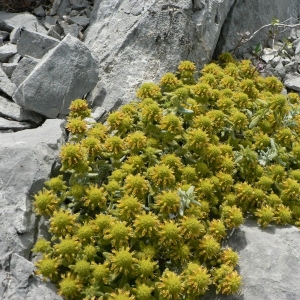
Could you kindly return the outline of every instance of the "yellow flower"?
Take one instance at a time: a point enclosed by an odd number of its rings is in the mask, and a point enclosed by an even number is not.
[[[153,184],[161,187],[164,188],[173,186],[175,184],[175,180],[174,171],[166,165],[162,164],[163,165],[157,165],[154,167],[148,169],[148,177],[153,183]]]
[[[178,191],[163,191],[162,193],[157,195],[155,198],[155,207],[159,209],[159,213],[165,214],[167,215],[171,213],[176,214],[178,213],[180,205],[180,198],[177,192]]]
[[[88,102],[85,100],[81,99],[77,99],[73,101],[72,102],[69,108],[70,110],[70,116],[71,118],[75,118],[79,117],[83,119],[84,118],[89,117],[91,113],[91,109],[88,109]]]
[[[128,221],[132,219],[137,215],[142,212],[142,205],[138,199],[134,197],[126,195],[123,197],[118,201],[117,208],[118,209],[120,218],[125,221]]]
[[[170,221],[165,221],[163,225],[162,223],[160,226],[160,230],[159,234],[160,236],[159,240],[162,245],[162,246],[167,247],[174,246],[180,244],[181,241],[182,243],[182,239],[180,227],[172,220],[168,220]]]
[[[50,216],[58,209],[59,202],[58,199],[55,194],[54,195],[52,191],[49,191],[44,188],[43,190],[38,192],[38,194],[34,195],[34,210],[36,214]]]
[[[158,234],[158,230],[159,222],[157,216],[150,212],[147,215],[144,211],[142,214],[137,215],[134,221],[135,235],[139,238],[141,238],[145,236],[148,237],[154,237]]]
[[[134,258],[135,251],[131,252],[129,247],[126,248],[122,248],[119,250],[112,250],[113,254],[110,259],[111,261],[111,270],[115,272],[117,274],[122,274],[126,275],[130,274],[132,275],[136,272],[138,259]]]
[[[59,237],[74,233],[74,232],[76,228],[76,220],[78,216],[78,214],[74,215],[73,213],[72,215],[70,210],[61,209],[59,210],[54,212],[53,216],[50,219],[50,227],[49,231],[56,236]]]
[[[175,115],[170,115],[172,114],[164,116],[163,116],[160,122],[160,127],[161,129],[166,131],[169,133],[175,134],[176,135],[182,133],[183,129],[182,124],[182,120],[181,122],[180,118]]]
[[[192,299],[202,295],[208,290],[208,288],[212,281],[211,282],[211,277],[206,268],[195,263],[190,262],[187,267],[182,274],[183,280],[183,285],[186,292],[191,298]]]
[[[130,195],[136,196],[137,198],[142,199],[144,198],[148,191],[148,182],[145,178],[145,177],[138,174],[136,175],[132,175],[130,174],[125,178],[124,191]]]
[[[88,207],[92,210],[95,210],[95,208],[99,207],[103,209],[107,208],[106,207],[106,201],[107,194],[103,187],[100,187],[100,188],[96,185],[90,185],[88,189],[86,189],[86,195],[84,198],[84,205]]]
[[[181,276],[173,272],[166,269],[160,278],[160,281],[156,283],[156,286],[158,290],[159,294],[159,299],[170,300],[182,299],[183,285]]]
[[[70,272],[66,275],[62,275],[62,279],[59,284],[59,286],[58,295],[62,295],[63,296],[67,299],[74,299],[82,289],[82,284],[80,284],[78,279],[74,279]]]
[[[113,223],[112,223],[110,227],[104,230],[104,239],[106,240],[110,240],[112,246],[119,249],[121,247],[126,246],[128,245],[128,241],[133,235],[133,231],[131,227],[127,226],[126,222],[123,222],[117,221]]]
[[[147,146],[147,141],[146,137],[143,132],[139,131],[137,131],[135,132],[130,134],[126,137],[125,141],[127,148],[131,150],[132,151],[137,151],[142,149]]]
[[[156,99],[161,97],[161,94],[159,86],[153,83],[149,82],[147,83],[143,83],[136,93],[137,97],[141,99],[150,98]]]
[[[75,135],[77,134],[81,134],[85,133],[87,129],[87,125],[86,121],[85,121],[80,118],[69,118],[67,123],[66,127],[68,130],[70,132]]]
[[[54,281],[56,279],[57,279],[58,274],[58,270],[59,264],[57,259],[55,258],[50,258],[50,255],[44,255],[42,259],[40,260],[35,264],[38,269],[36,273],[39,275],[43,275],[44,278],[48,278]]]

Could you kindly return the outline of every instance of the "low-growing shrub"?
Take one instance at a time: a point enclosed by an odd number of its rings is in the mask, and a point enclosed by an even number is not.
[[[86,101],[78,99],[71,104],[67,128],[71,134],[70,141],[61,148],[62,175],[48,180],[45,188],[34,197],[34,206],[36,213],[49,218],[51,241],[40,238],[32,250],[43,255],[37,263],[37,273],[57,284],[59,293],[67,299],[128,299],[147,300],[196,299],[205,293],[211,285],[215,285],[217,293],[228,294],[236,293],[241,285],[241,277],[235,269],[239,257],[231,248],[222,248],[222,241],[229,231],[243,223],[245,215],[256,216],[261,227],[265,227],[272,223],[298,225],[300,216],[300,173],[299,169],[300,145],[298,134],[300,130],[299,99],[297,94],[281,95],[282,84],[275,78],[262,78],[248,61],[236,62],[227,55],[221,57],[221,65],[213,63],[204,66],[199,80],[195,79],[196,68],[192,62],[182,61],[176,74],[168,73],[163,76],[159,84],[143,83],[137,92],[138,100],[125,105],[109,115],[106,124],[90,123],[84,119],[90,114]]]

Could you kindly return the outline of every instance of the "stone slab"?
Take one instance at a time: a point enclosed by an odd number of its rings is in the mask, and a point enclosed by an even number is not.
[[[32,31],[23,30],[22,29],[20,38],[17,45],[17,50],[20,55],[23,56],[27,55],[38,59],[42,58],[43,56],[56,46],[58,45],[59,41],[56,39],[46,35],[47,34],[42,34]]]

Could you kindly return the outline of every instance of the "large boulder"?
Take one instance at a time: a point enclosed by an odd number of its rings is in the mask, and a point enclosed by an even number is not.
[[[242,38],[238,33],[243,34],[248,31],[251,35],[261,27],[267,24],[270,24],[274,18],[279,20],[282,22],[287,20],[287,24],[292,24],[299,23],[298,18],[300,11],[300,2],[297,0],[266,0],[262,1],[258,0],[246,0],[242,1],[235,1],[235,3],[232,7],[221,32],[215,53],[216,56],[223,52],[234,49],[238,43],[238,40]],[[239,57],[244,53],[251,51],[255,45],[259,42],[263,45],[272,40],[267,38],[268,30],[273,28],[266,28],[260,31],[251,42],[240,48],[235,52]],[[288,28],[281,28],[276,34],[276,39],[283,37],[288,37],[289,32]]]
[[[53,164],[56,160],[58,154],[59,146],[64,140],[61,128],[63,120],[46,120],[46,122],[39,128],[12,133],[4,133],[0,135],[0,240],[0,299],[6,300],[7,299],[59,299],[51,289],[48,292],[46,286],[37,279],[32,278],[34,267],[32,263],[27,260],[31,258],[31,249],[36,240],[39,233],[38,220],[32,210],[32,195],[38,192],[43,186],[44,181],[49,178]],[[49,298],[39,298],[39,285],[45,293],[49,293]],[[31,298],[26,296],[29,292]]]
[[[91,19],[90,25],[85,33],[85,42],[91,49],[97,53],[100,63],[100,70],[101,78],[93,92],[88,97],[89,101],[108,110],[115,106],[134,98],[136,89],[143,81],[157,81],[163,73],[174,70],[181,60],[192,60],[199,67],[210,61],[223,24],[235,0],[204,1],[200,0],[192,1],[188,0],[166,1],[153,0],[145,1],[115,0],[95,0],[94,9]]]
[[[30,74],[19,86],[14,94],[13,99],[16,103],[28,110],[32,110],[41,114],[48,118],[55,118],[59,116],[66,116],[69,112],[69,107],[72,100],[82,97],[93,89],[98,80],[98,67],[97,62],[87,46],[76,38],[72,37],[71,35],[67,35],[58,45],[47,53],[36,66]]]

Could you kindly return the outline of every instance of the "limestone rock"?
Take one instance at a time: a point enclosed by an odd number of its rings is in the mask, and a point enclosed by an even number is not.
[[[256,300],[260,299],[267,300],[295,300],[300,299],[300,289],[299,285],[300,275],[300,262],[299,258],[300,236],[300,231],[296,227],[290,226],[270,226],[263,230],[257,226],[255,220],[248,220],[241,228],[236,230],[231,236],[228,241],[228,245],[238,252],[240,258],[239,263],[239,272],[243,278],[243,284],[240,295],[230,296],[216,296],[213,291],[206,296],[200,298],[204,300]]]
[[[285,76],[284,84],[287,88],[300,92],[300,75],[299,73],[295,73],[293,74],[287,74],[286,78]]]
[[[27,12],[21,13],[9,13],[4,11],[0,11],[0,19],[6,27],[10,28],[9,32],[10,32],[15,28],[23,28],[30,31],[33,31],[41,33],[46,33],[46,29],[42,26],[37,18],[33,15]],[[0,26],[0,30],[4,30],[6,29],[1,29],[1,24]]]
[[[0,30],[0,38],[4,39],[3,40],[7,39],[7,37],[11,34],[9,32]]]
[[[11,97],[14,93],[17,87],[8,77],[2,69],[1,67],[0,69],[0,91],[4,92],[7,95]]]
[[[295,50],[295,55],[299,55],[300,53],[300,38],[296,39],[293,43],[293,47]]]
[[[7,62],[10,57],[17,53],[17,49],[16,45],[11,44],[7,44],[0,47],[0,62]]]
[[[300,12],[300,2],[297,0],[275,0],[271,1],[249,0],[243,1],[236,1],[230,12],[222,29],[215,52],[215,56],[217,56],[221,53],[233,49],[237,44],[240,38],[236,33],[244,33],[248,31],[251,35],[262,26],[271,23],[274,17],[282,21],[288,20],[288,24],[294,24],[298,23],[298,16]],[[239,48],[236,52],[236,55],[240,56],[244,53],[249,51],[260,42],[266,42],[266,35],[268,28],[266,30],[262,30],[248,43],[243,47]],[[277,40],[288,36],[289,32],[285,30],[281,35],[277,33],[276,38]]]
[[[70,0],[71,8],[75,10],[80,10],[88,7],[90,3],[86,0]]]
[[[300,30],[298,30],[295,28],[294,27],[291,31],[289,38],[289,41],[292,42],[293,42],[300,37]]]
[[[165,2],[157,0],[141,1],[95,0],[94,5],[94,10],[91,16],[90,24],[85,33],[85,43],[96,53],[100,63],[100,81],[88,98],[90,102],[109,110],[118,103],[127,102],[135,98],[136,89],[143,81],[157,81],[166,72],[174,71],[181,60],[193,60],[199,68],[210,61],[223,23],[235,0],[203,1],[192,1],[186,0]]]
[[[33,264],[28,261],[30,254],[30,250],[35,242],[36,236],[38,235],[36,225],[37,224],[36,217],[32,211],[32,195],[36,193],[42,188],[44,181],[48,179],[51,171],[51,168],[58,154],[58,147],[63,141],[63,135],[61,129],[62,120],[48,120],[39,128],[21,131],[13,133],[6,133],[1,135],[0,150],[0,242],[0,299],[7,300],[14,299],[19,300],[62,299],[53,293],[53,287],[41,282],[34,276],[32,279]]]
[[[13,72],[10,80],[18,86],[26,79],[38,63],[40,61],[30,56],[25,56],[19,63],[16,68]]]
[[[20,37],[21,29],[22,28],[14,28],[12,32],[10,34],[10,42],[13,44],[17,44],[18,41]]]
[[[61,40],[61,36],[56,32],[54,28],[56,26],[51,25],[50,29],[48,30],[47,35],[58,40]]]
[[[44,25],[45,23],[51,25],[56,25],[57,21],[57,18],[56,18],[52,16],[47,16],[45,17],[45,21]]]
[[[0,116],[2,116],[10,118],[17,121],[28,121],[33,122],[38,124],[42,122],[43,118],[38,114],[37,113],[28,111],[24,109],[17,104],[13,102],[8,100],[5,98],[0,96]]]
[[[68,24],[68,23],[64,21],[60,21],[59,24],[63,30],[64,34],[65,35],[69,34],[77,38],[79,33],[79,28],[77,24]]]
[[[57,14],[58,16],[62,17],[65,13],[65,9],[70,8],[70,4],[69,0],[54,0],[52,7],[50,11],[50,16],[53,16]]]
[[[24,30],[23,31],[22,29],[20,38],[18,42],[17,47],[18,53],[22,56],[28,55],[38,59],[42,58],[46,53],[53,48],[58,45],[59,41],[56,39],[46,35],[47,34],[41,34],[36,32]]]
[[[277,64],[275,68],[275,75],[279,77],[283,80],[284,79],[286,75],[286,71],[284,66],[283,66],[282,62],[281,62]]]
[[[0,18],[0,30],[1,30],[5,31],[10,32],[12,31],[14,27],[8,24],[3,20]]]
[[[69,106],[72,100],[81,97],[93,89],[98,79],[97,62],[91,53],[88,47],[74,37],[67,35],[58,45],[47,53],[26,79],[22,83],[18,88],[13,97],[14,101],[26,109],[37,112],[49,118],[55,118],[60,115],[67,115],[69,112]]]
[[[274,59],[276,55],[277,56],[279,52],[274,49],[268,48],[264,48],[263,51],[262,60],[267,63]]]
[[[106,111],[103,107],[94,107],[91,114],[91,117],[96,121],[100,120],[102,116],[103,117],[105,115]]]
[[[8,77],[9,78],[11,78],[12,72],[14,71],[18,64],[16,63],[2,63],[1,68],[2,66],[2,69],[4,72]]]
[[[45,10],[44,10],[42,5],[38,6],[38,7],[34,9],[34,14],[39,17],[44,17],[45,15]]]
[[[18,63],[20,61],[21,57],[17,52],[16,54],[15,54],[9,58],[8,63]]]
[[[70,20],[74,23],[85,28],[89,25],[90,19],[86,17],[82,16],[73,16],[75,17],[71,17]]]
[[[10,120],[0,117],[0,131],[6,130],[10,130],[17,131],[31,128],[33,126],[29,123],[25,122],[19,122],[11,120]],[[1,217],[0,219],[1,221]]]

